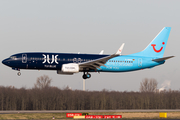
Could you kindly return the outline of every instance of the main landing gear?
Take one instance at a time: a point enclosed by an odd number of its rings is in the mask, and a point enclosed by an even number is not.
[[[85,71],[82,77],[84,79],[89,79],[91,76],[91,74],[87,72],[86,74]]]

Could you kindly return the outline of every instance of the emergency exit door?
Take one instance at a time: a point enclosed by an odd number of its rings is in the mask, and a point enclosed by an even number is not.
[[[139,58],[138,61],[138,66],[141,67],[142,67],[142,58]]]

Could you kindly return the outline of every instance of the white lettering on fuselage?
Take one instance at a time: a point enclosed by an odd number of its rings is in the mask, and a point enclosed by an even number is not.
[[[57,60],[58,55],[54,55],[56,56],[52,55],[52,59],[50,63],[50,59],[48,54],[46,58],[46,55],[43,54],[44,58],[44,61],[42,62],[43,64],[47,62],[47,63],[52,64],[55,62],[57,64],[59,64]]]
[[[44,65],[45,68],[56,68],[56,65]]]
[[[133,66],[133,64],[131,63],[123,63],[125,64],[120,64],[120,66]]]
[[[108,62],[107,65],[120,66],[133,66],[133,63],[116,63]]]

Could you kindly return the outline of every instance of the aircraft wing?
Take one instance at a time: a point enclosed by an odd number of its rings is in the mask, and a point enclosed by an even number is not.
[[[90,61],[81,63],[79,65],[80,69],[84,69],[82,68],[87,69],[85,68],[95,69],[96,71],[97,68],[101,69],[100,66],[102,66],[106,67],[104,64],[110,59],[115,57],[121,55],[122,50],[124,46],[124,43],[123,43],[116,53],[105,57]]]

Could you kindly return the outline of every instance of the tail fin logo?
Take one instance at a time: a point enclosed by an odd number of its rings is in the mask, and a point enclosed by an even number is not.
[[[155,44],[151,44],[151,46],[152,46],[154,51],[158,53],[162,51],[163,47],[162,47],[158,50],[156,50],[155,46],[157,45]],[[163,46],[165,43],[166,42],[162,42]]]

